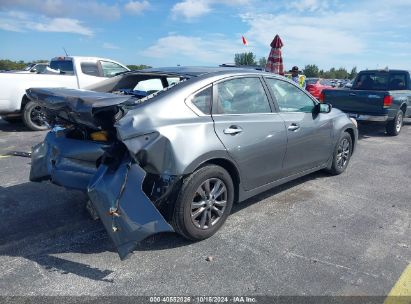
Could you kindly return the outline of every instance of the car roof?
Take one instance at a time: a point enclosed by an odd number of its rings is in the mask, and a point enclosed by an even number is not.
[[[166,67],[152,68],[136,71],[132,71],[131,73],[135,72],[136,73],[151,73],[168,74],[172,74],[185,76],[190,77],[196,77],[208,74],[227,73],[241,74],[242,73],[253,73],[262,74],[260,73],[273,74],[264,72],[253,67],[248,68],[246,67],[220,67],[222,66],[216,67],[207,67],[185,66],[179,66],[177,67]]]
[[[369,72],[373,73],[388,72],[386,73],[393,72],[410,72],[406,70],[390,69],[376,69],[372,70],[363,70],[358,73],[365,73]]]

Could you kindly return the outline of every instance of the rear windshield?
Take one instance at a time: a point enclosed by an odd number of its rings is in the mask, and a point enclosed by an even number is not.
[[[56,70],[61,70],[59,71],[63,74],[74,75],[73,62],[70,60],[54,60],[50,62],[50,68]]]
[[[367,90],[375,90],[379,91],[388,90],[402,90],[406,89],[406,73],[399,73],[377,72],[368,72],[366,73],[361,73],[357,78],[353,86],[354,89]]]
[[[316,82],[320,79],[316,78],[310,78],[306,79],[306,84],[313,84],[318,83]]]

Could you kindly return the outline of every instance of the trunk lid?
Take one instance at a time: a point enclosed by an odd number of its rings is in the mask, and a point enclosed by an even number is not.
[[[86,126],[94,129],[98,129],[107,123],[107,118],[113,118],[120,110],[119,104],[128,103],[134,103],[137,99],[128,95],[122,95],[83,90],[62,88],[31,88],[25,91],[29,99],[38,103],[45,111],[49,119],[53,119],[57,117],[62,120]]]

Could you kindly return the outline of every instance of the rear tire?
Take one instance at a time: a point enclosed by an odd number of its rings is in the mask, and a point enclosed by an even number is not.
[[[395,118],[387,123],[386,128],[387,134],[391,136],[398,136],[402,128],[403,123],[404,113],[402,110],[399,110],[396,115]]]
[[[326,170],[333,175],[338,175],[344,172],[348,165],[352,154],[353,148],[352,138],[349,133],[344,132],[341,136],[336,145],[334,150],[332,163],[331,168]]]
[[[30,101],[24,106],[22,119],[27,128],[34,131],[40,131],[47,130],[48,128],[47,124],[44,123],[43,118],[44,120],[44,115],[40,106],[34,102]]]
[[[177,233],[190,240],[199,241],[211,237],[224,223],[231,211],[234,198],[234,188],[232,180],[228,172],[220,166],[212,165],[207,165],[197,170],[184,180],[179,194],[175,204],[172,220],[173,227]]]

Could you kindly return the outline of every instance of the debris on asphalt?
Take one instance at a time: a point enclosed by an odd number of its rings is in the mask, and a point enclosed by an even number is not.
[[[206,261],[210,262],[214,261],[214,257],[212,256],[207,256]]]
[[[11,151],[6,154],[6,155],[15,156],[24,157],[31,158],[31,152],[15,151]]]

